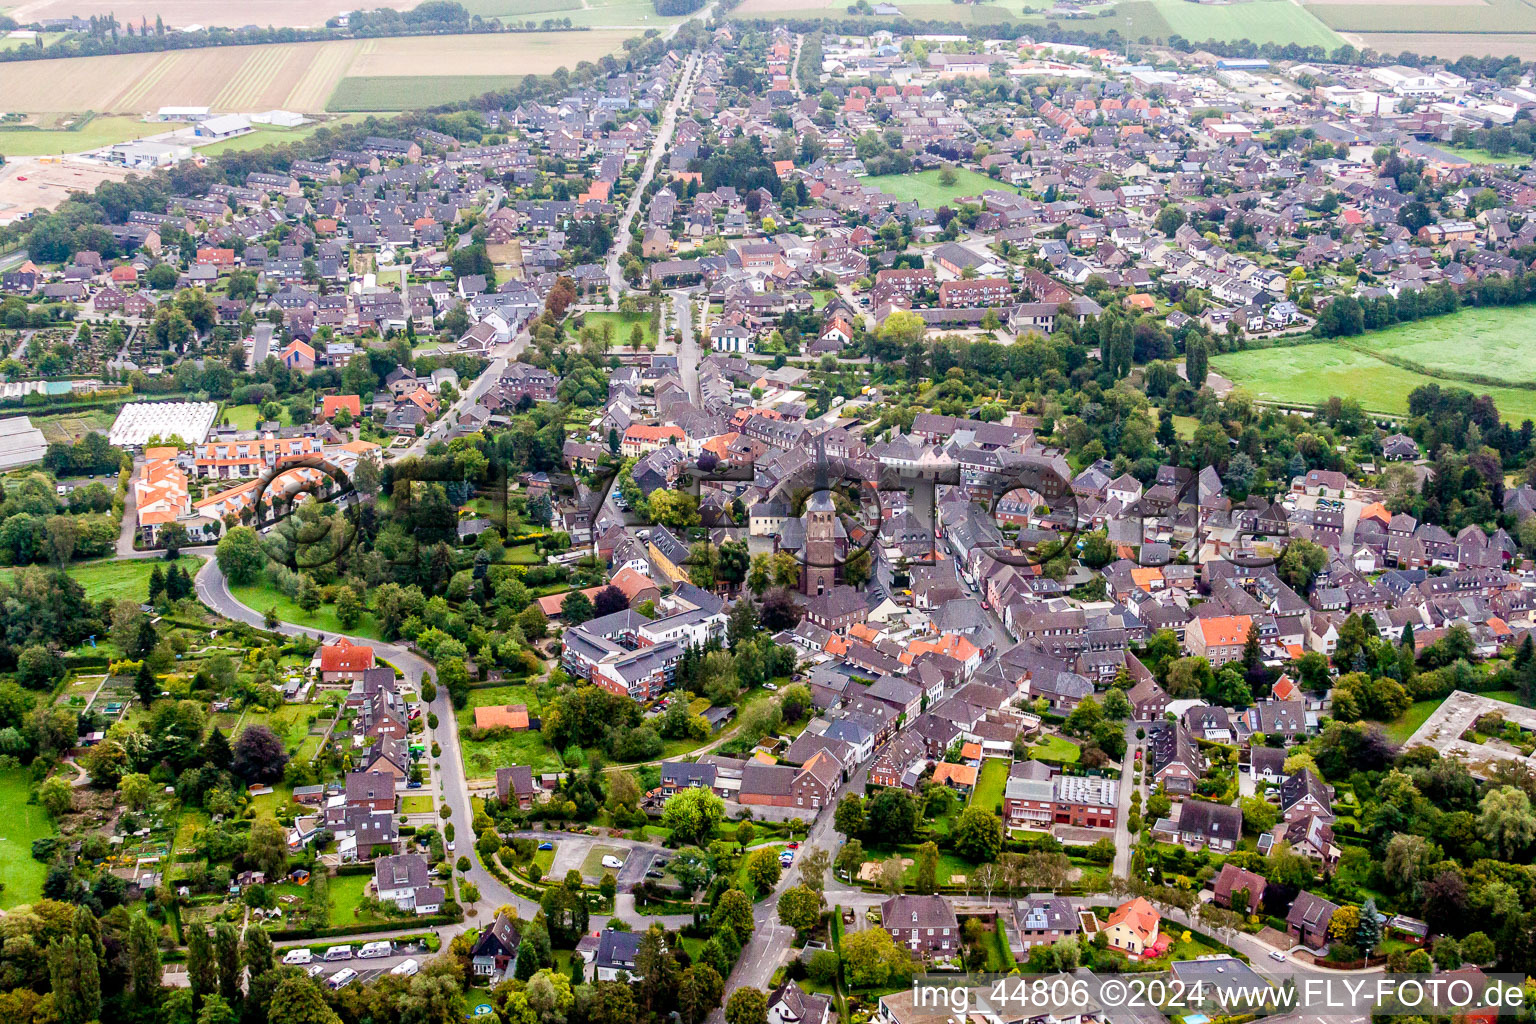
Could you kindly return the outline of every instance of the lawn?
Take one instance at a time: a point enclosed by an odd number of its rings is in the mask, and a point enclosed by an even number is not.
[[[1009,762],[998,758],[987,758],[982,762],[976,786],[971,797],[970,805],[997,812],[1001,811],[1004,793],[1009,773]]]
[[[67,573],[84,587],[86,598],[93,601],[126,599],[141,602],[148,601],[149,578],[157,566],[164,572],[169,566],[161,559],[146,559],[124,560],[100,559],[72,564]],[[197,556],[183,554],[176,564],[184,571],[195,575],[205,560]],[[5,569],[7,573],[15,570]]]
[[[0,153],[13,157],[53,155],[88,151],[166,131],[167,125],[146,122],[132,116],[96,116],[77,129],[41,130],[18,127],[0,127]]]
[[[1512,151],[1500,155],[1496,155],[1485,149],[1470,147],[1457,147],[1448,145],[1439,147],[1446,151],[1462,157],[1477,165],[1494,165],[1498,164],[1520,166],[1524,166],[1530,163],[1530,158],[1520,153]]]
[[[27,803],[35,787],[28,771],[12,769],[0,773],[0,880],[4,881],[0,894],[0,908],[8,909],[16,905],[32,903],[40,897],[48,869],[46,865],[32,858],[31,851],[33,841],[55,834],[53,824],[41,805]]]
[[[330,921],[332,927],[346,926],[361,922],[365,923],[384,919],[378,915],[358,915],[357,911],[365,897],[365,889],[373,876],[366,874],[337,875],[329,879],[329,892],[331,904]]]
[[[537,552],[534,544],[528,543],[505,548],[505,562],[516,565],[535,565],[542,564],[544,560]]]
[[[602,863],[602,857],[611,855],[627,862],[628,851],[623,848],[598,844],[594,844],[583,861],[581,871],[582,875],[589,880],[596,881],[601,879],[604,874],[611,872],[616,874],[621,868],[605,867]]]
[[[1520,695],[1518,691],[1512,690],[1493,690],[1489,691],[1482,691],[1481,695],[1497,701],[1524,707],[1531,707],[1532,705]]]
[[[309,716],[321,710],[323,706],[316,704],[285,705],[267,713],[247,713],[240,729],[257,724],[266,725],[292,751],[308,739],[309,725]]]
[[[221,418],[231,426],[241,431],[256,430],[260,423],[259,407],[255,404],[245,404],[241,405],[226,405],[221,412]],[[279,422],[284,418],[285,413],[280,413]]]
[[[379,628],[372,614],[365,611],[357,623],[349,628],[344,628],[337,617],[333,605],[322,605],[312,613],[307,612],[274,585],[264,579],[255,584],[241,586],[229,585],[230,592],[236,600],[262,615],[275,606],[277,616],[283,621],[321,630],[328,633],[343,633],[377,640],[382,638]]]
[[[1061,763],[1074,763],[1080,758],[1080,748],[1069,740],[1054,734],[1046,737],[1042,742],[1031,749],[1030,753],[1031,759]]]
[[[628,345],[634,326],[641,326],[644,341],[647,345],[656,338],[651,325],[650,313],[630,313],[599,311],[583,313],[581,327],[590,326],[600,331],[605,323],[611,323],[613,327],[612,339],[615,348]]]
[[[1383,726],[1384,733],[1391,742],[1400,746],[1426,721],[1443,702],[1443,698],[1413,702],[1399,719]]]
[[[507,738],[494,740],[474,740],[468,735],[474,724],[474,708],[522,703],[528,706],[531,714],[537,715],[540,705],[532,687],[523,684],[472,690],[468,706],[456,712],[466,776],[472,779],[492,778],[499,767],[515,764],[528,765],[535,774],[558,771],[565,767],[559,754],[547,745],[542,734],[534,731],[508,734]]]
[[[1430,376],[1397,366],[1342,344],[1332,342],[1234,352],[1211,357],[1211,368],[1261,399],[1301,406],[1315,406],[1334,396],[1356,398],[1367,411],[1402,415],[1407,412],[1408,396],[1414,389],[1431,383],[1461,387],[1478,394],[1490,394],[1504,419],[1516,422],[1526,418],[1536,419],[1536,390],[1472,385]],[[1370,334],[1356,340],[1355,344],[1373,344]]]
[[[431,813],[433,809],[433,802],[431,797],[426,795],[407,795],[401,798],[401,815],[424,813]]]
[[[1017,192],[1013,187],[978,172],[962,168],[955,168],[956,182],[951,186],[944,186],[938,181],[942,171],[934,170],[898,175],[888,175],[864,178],[862,184],[897,197],[901,201],[916,201],[925,208],[932,208],[952,202],[959,197],[976,196],[989,189]]]

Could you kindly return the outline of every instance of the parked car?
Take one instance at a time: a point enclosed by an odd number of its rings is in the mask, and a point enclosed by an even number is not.
[[[406,789],[415,789],[422,788],[423,783],[419,781],[411,781],[407,783]]]
[[[544,851],[554,850],[553,842],[546,841],[539,844],[538,850]]]

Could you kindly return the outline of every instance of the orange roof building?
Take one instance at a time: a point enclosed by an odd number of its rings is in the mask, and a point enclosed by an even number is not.
[[[372,647],[352,643],[347,637],[340,637],[336,642],[322,647],[318,654],[319,668],[324,682],[345,679],[353,680],[362,678],[362,673],[375,667],[375,655]]]
[[[1161,916],[1146,899],[1138,897],[1116,908],[1109,917],[1104,930],[1107,935],[1109,945],[1133,956],[1139,956],[1158,943]]]
[[[940,762],[936,767],[932,781],[936,784],[945,784],[955,788],[969,789],[974,788],[978,774],[978,769],[974,766]]]
[[[137,520],[141,536],[146,544],[155,545],[159,529],[192,512],[187,479],[177,462],[178,450],[173,447],[158,447],[145,450],[146,462],[134,487]]]
[[[1241,658],[1252,621],[1248,615],[1239,615],[1196,619],[1186,631],[1186,643],[1192,655],[1206,658],[1213,667],[1218,667]]]
[[[360,396],[352,393],[352,395],[327,395],[323,397],[321,416],[322,421],[329,421],[343,409],[348,410],[355,419],[361,417],[362,411]]]

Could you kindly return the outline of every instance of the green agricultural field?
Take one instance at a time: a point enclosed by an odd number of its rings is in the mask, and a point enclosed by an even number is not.
[[[1117,6],[1107,25],[1126,33],[1125,19],[1130,18],[1129,34],[1134,40],[1144,36],[1158,38],[1179,35],[1193,42],[1209,40],[1230,41],[1246,39],[1258,44],[1269,43],[1320,46],[1330,50],[1344,44],[1344,40],[1308,9],[1287,0],[1255,0],[1241,4],[1217,5],[1191,3],[1186,0],[1132,0]]]
[[[305,612],[298,604],[269,582],[263,580],[255,584],[242,586],[230,585],[230,593],[236,600],[262,615],[275,606],[277,616],[283,621],[318,629],[330,633],[341,633],[373,639],[383,639],[372,613],[364,611],[358,622],[350,628],[344,628],[337,617],[334,605],[323,604],[312,613]]]
[[[31,857],[31,848],[34,841],[54,834],[53,824],[41,806],[27,802],[35,787],[29,772],[18,768],[0,772],[0,880],[4,881],[0,894],[0,909],[7,909],[22,904],[32,903],[41,896],[48,867]]]
[[[1536,351],[1529,342],[1536,325],[1536,307],[1519,307],[1468,308],[1445,316],[1433,317],[1366,334],[1358,339],[1358,345],[1434,376],[1476,378],[1499,382],[1518,383],[1536,380]],[[1476,390],[1476,383],[1463,385]]]
[[[998,758],[987,758],[982,761],[976,786],[971,796],[970,805],[1000,813],[1009,771],[1009,762]]]
[[[956,180],[954,186],[944,186],[939,183],[940,170],[933,170],[901,175],[887,175],[864,178],[861,183],[896,197],[901,201],[916,201],[926,208],[932,208],[952,202],[961,196],[975,196],[988,189],[1017,192],[1012,186],[969,169],[955,168]]]
[[[169,566],[161,559],[110,560],[102,559],[71,564],[67,573],[84,587],[87,598],[93,601],[129,599],[138,602],[147,601],[150,576],[157,565],[163,573]],[[197,555],[182,555],[176,564],[184,571],[195,576],[205,560]],[[5,574],[14,573],[15,569],[7,568],[0,571]]]
[[[1480,3],[1425,4],[1405,3],[1327,3],[1309,4],[1306,9],[1335,30],[1364,32],[1488,34],[1536,32],[1536,10],[1523,0],[1486,0]],[[1505,52],[1495,48],[1493,40],[1488,40],[1485,53],[1495,54]],[[1416,50],[1426,53],[1442,52],[1426,46]]]
[[[557,14],[541,15],[533,20],[541,21],[545,17],[555,17],[563,20],[568,18],[573,27],[608,28],[622,27],[665,28],[683,21],[683,17],[664,17],[657,14],[652,0],[587,0],[579,5],[581,9],[563,10]],[[501,2],[501,0],[485,0],[485,2]],[[545,0],[531,0],[537,3]]]
[[[544,17],[563,16],[563,12],[575,11],[582,7],[581,0],[466,0],[464,5],[469,14],[488,18],[495,17],[512,20],[523,20],[530,18],[541,21]]]
[[[471,99],[489,92],[515,87],[520,75],[436,75],[432,76],[349,76],[339,81],[327,104],[326,110],[337,112],[388,112],[428,107]]]
[[[645,345],[655,340],[655,333],[651,326],[651,318],[649,313],[629,313],[598,311],[584,313],[581,322],[582,329],[589,326],[601,332],[604,324],[612,323],[613,329],[612,341],[615,348],[628,345],[633,328],[636,324],[641,327]]]
[[[0,127],[0,153],[10,157],[52,155],[84,152],[162,132],[167,128],[164,124],[150,123],[133,116],[96,116],[76,129],[41,130],[18,127]]]
[[[1410,392],[1429,383],[1462,387],[1475,393],[1492,395],[1502,416],[1514,422],[1536,417],[1536,390],[1479,386],[1427,376],[1380,360],[1337,342],[1252,350],[1212,356],[1211,368],[1261,399],[1304,406],[1317,405],[1336,395],[1356,398],[1367,411],[1405,415]],[[1366,344],[1363,337],[1354,344]]]

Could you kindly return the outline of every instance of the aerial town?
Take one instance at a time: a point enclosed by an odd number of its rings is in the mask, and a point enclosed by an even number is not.
[[[103,185],[0,228],[0,1019],[18,1022],[681,1024],[1153,1024],[1254,1019],[1232,996],[1347,975],[1454,977],[1481,992],[1495,975],[1536,976],[1536,361],[1520,324],[1536,301],[1536,88],[1530,67],[1311,62],[872,29],[864,36],[705,15],[575,73],[528,78],[521,97],[336,125],[287,146],[231,151]],[[1146,975],[1224,988],[1198,1002],[1127,1007],[1091,995],[1005,1007],[979,985],[970,1017],[925,1002],[913,980],[1017,975],[1085,981]],[[1282,999],[1257,1015],[1281,1024],[1323,1020]]]

